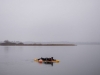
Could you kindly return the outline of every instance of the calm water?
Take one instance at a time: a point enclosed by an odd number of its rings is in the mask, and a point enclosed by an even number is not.
[[[0,75],[100,75],[100,45],[81,45],[77,46],[72,46],[60,47],[62,46],[56,47],[56,46],[54,47],[50,46],[46,47],[42,46],[43,47],[36,46],[38,47],[32,46],[34,47],[16,46],[0,46]],[[54,63],[52,67],[52,64],[41,64],[34,62],[34,58],[47,57],[52,57],[52,56],[56,59],[60,60],[60,63]]]

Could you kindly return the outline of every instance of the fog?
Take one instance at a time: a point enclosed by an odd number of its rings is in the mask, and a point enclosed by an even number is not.
[[[42,42],[60,41],[79,42],[100,42],[100,0],[0,0],[0,41],[8,40],[15,41],[29,41]]]

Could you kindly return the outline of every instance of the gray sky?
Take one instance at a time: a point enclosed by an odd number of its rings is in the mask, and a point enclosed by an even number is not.
[[[0,0],[0,41],[6,40],[7,39],[13,41],[34,41],[39,42],[60,41],[79,42],[100,42],[100,0]]]

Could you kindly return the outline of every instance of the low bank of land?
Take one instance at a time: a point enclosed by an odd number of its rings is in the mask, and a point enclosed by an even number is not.
[[[77,46],[74,44],[0,44],[0,46]]]

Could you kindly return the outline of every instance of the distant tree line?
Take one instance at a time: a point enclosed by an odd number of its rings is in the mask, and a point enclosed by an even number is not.
[[[5,40],[2,44],[1,42],[0,45],[23,45],[23,43],[21,42],[15,43],[17,42],[10,42],[9,40]]]
[[[3,41],[5,42],[0,43],[1,46],[77,46],[74,44],[45,44],[37,43],[39,44],[33,43],[35,44],[25,44],[21,42],[17,41],[16,42],[12,42],[8,40]]]

